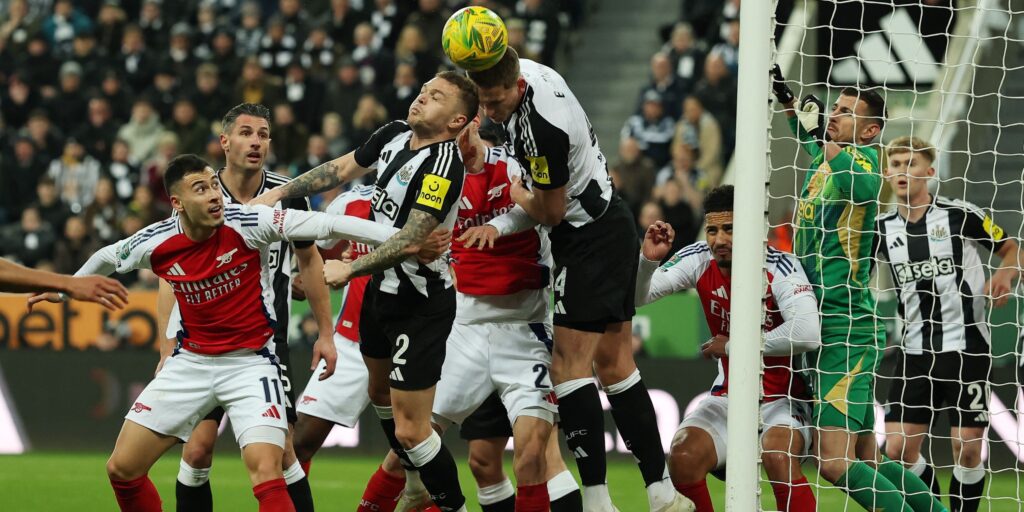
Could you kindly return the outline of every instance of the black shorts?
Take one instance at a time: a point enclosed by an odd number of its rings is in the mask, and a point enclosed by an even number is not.
[[[507,438],[513,435],[512,426],[509,421],[507,411],[497,393],[492,393],[471,415],[464,420],[460,428],[460,438],[467,441],[494,438]]]
[[[898,359],[889,395],[885,422],[931,425],[938,412],[948,412],[950,425],[956,427],[985,427],[990,423],[987,404],[990,391],[990,380],[992,361],[990,354],[951,352],[946,353],[913,355],[901,354]]]
[[[392,388],[410,391],[423,390],[434,386],[439,381],[445,356],[446,343],[455,319],[455,289],[451,287],[429,298],[416,294],[405,293],[400,295],[380,292],[372,279],[364,297],[360,323],[360,351],[366,357],[378,359],[391,358],[393,367],[388,379]]]
[[[555,325],[586,331],[603,333],[607,325],[631,320],[635,313],[634,294],[640,246],[635,220],[627,205],[616,194],[603,215],[592,223],[576,228],[565,222],[552,230],[550,236],[554,268]]]
[[[297,413],[295,407],[295,397],[292,385],[292,377],[290,361],[290,352],[286,339],[283,340],[279,337],[275,337],[275,354],[278,360],[279,373],[282,384],[286,393],[286,401],[285,405],[288,424],[295,424],[297,421]],[[214,420],[220,423],[224,416],[225,411],[222,407],[218,406],[205,416],[203,420]]]

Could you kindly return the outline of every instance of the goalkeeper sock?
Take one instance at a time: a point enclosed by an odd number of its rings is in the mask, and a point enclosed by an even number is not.
[[[866,510],[884,510],[888,512],[915,512],[906,502],[903,496],[889,480],[861,461],[851,463],[846,473],[835,482],[835,486],[841,489]]]
[[[790,483],[774,482],[771,484],[776,501],[778,510],[785,512],[815,512],[817,509],[815,497],[805,476]]]
[[[937,497],[933,495],[930,488],[917,475],[907,470],[902,464],[883,456],[882,461],[878,466],[878,473],[890,481],[905,496],[906,502],[915,512],[948,512]]]
[[[707,485],[706,480],[700,480],[696,482],[685,484],[675,484],[676,489],[679,493],[688,498],[694,503],[696,507],[695,512],[714,512],[714,508],[711,499]]]
[[[966,468],[958,465],[954,466],[950,484],[950,503],[952,512],[976,512],[979,508],[981,496],[984,490],[985,474],[984,465],[980,464],[974,468]]]
[[[939,482],[935,475],[933,466],[929,464],[923,455],[919,454],[918,460],[909,469],[912,473],[918,476],[931,489],[932,495],[941,501],[941,487]]]

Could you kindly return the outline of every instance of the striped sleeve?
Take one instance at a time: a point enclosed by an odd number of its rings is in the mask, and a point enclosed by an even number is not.
[[[424,161],[419,184],[415,187],[416,197],[411,209],[423,211],[435,217],[440,222],[444,222],[454,206],[458,204],[462,191],[465,170],[453,140],[439,145],[433,150],[433,154]]]
[[[151,225],[139,231],[130,237],[105,248],[96,254],[113,247],[115,259],[115,269],[119,273],[124,273],[143,268],[150,268],[150,256],[155,247],[169,235],[178,231],[178,217],[171,217],[160,222]],[[90,274],[102,273],[92,271],[86,268],[90,265],[87,263],[79,272]]]

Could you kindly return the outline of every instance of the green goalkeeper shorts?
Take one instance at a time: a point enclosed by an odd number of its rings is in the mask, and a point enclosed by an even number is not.
[[[873,429],[875,421],[874,408],[874,383],[880,351],[875,342],[875,334],[850,333],[849,337],[825,339],[822,347],[817,353],[817,360],[813,368],[814,408],[814,419],[816,427],[838,427],[853,432]]]

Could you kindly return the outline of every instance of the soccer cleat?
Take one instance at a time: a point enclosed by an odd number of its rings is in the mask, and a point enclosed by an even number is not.
[[[663,507],[656,509],[652,509],[652,512],[695,512],[696,508],[695,504],[688,498],[680,494],[676,493],[675,498],[672,502]]]
[[[412,490],[407,488],[403,490],[394,512],[431,512],[437,510],[430,497],[428,492],[424,488]]]

